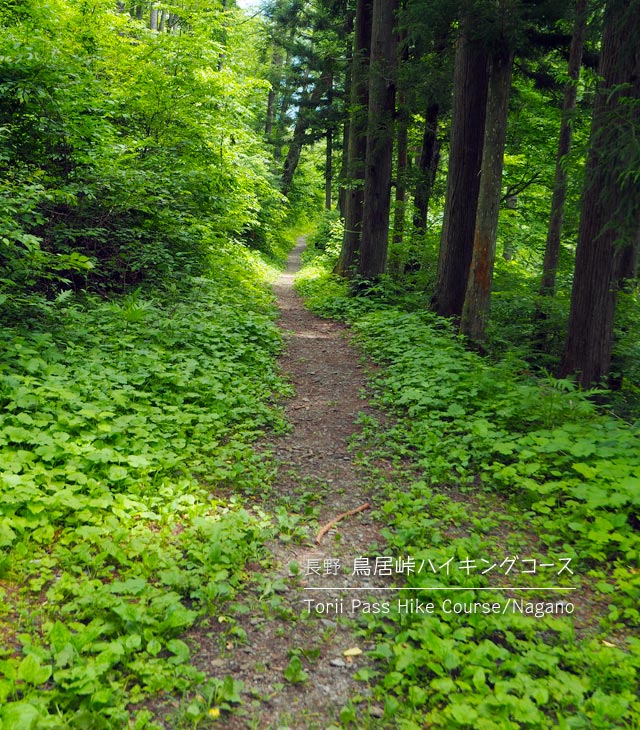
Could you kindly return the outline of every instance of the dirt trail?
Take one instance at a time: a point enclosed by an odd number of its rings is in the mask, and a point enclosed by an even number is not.
[[[345,657],[344,650],[370,648],[355,634],[351,600],[371,600],[364,588],[384,585],[384,578],[352,575],[354,558],[376,555],[371,545],[381,543],[380,526],[374,523],[369,509],[344,519],[326,534],[319,546],[315,540],[316,530],[340,514],[371,501],[366,475],[357,467],[348,448],[349,437],[358,430],[357,414],[372,411],[360,395],[365,387],[365,372],[358,352],[349,345],[346,328],[338,322],[323,320],[307,311],[292,286],[305,242],[301,238],[290,256],[287,269],[275,284],[287,350],[281,361],[282,370],[295,387],[295,395],[284,404],[292,432],[270,443],[278,465],[274,496],[267,498],[266,509],[283,513],[282,537],[270,545],[274,566],[263,574],[250,595],[239,597],[246,610],[235,617],[247,640],[221,647],[214,642],[201,642],[195,662],[210,675],[222,677],[228,674],[244,682],[243,705],[238,715],[223,719],[226,730],[252,729],[326,730],[345,704],[357,693],[366,696],[368,687],[353,676],[367,661],[363,655]],[[295,653],[308,677],[303,681],[291,681],[284,673]],[[382,712],[373,701],[367,705],[373,716]],[[298,574],[290,565],[295,562],[301,567]],[[325,587],[327,591],[308,590],[312,587]]]

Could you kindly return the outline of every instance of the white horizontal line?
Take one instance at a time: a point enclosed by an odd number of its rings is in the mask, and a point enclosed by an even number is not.
[[[511,590],[524,591],[574,591],[579,589],[572,587],[518,587],[514,586],[504,587],[341,587],[336,586],[332,587],[305,587],[304,591],[398,591],[403,590],[426,591],[507,591]]]

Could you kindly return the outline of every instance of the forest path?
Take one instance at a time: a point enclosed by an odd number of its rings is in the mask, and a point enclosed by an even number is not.
[[[215,628],[206,640],[202,632],[191,638],[200,645],[194,662],[211,676],[230,676],[244,683],[243,702],[237,714],[223,718],[226,730],[253,728],[264,730],[327,730],[353,695],[367,695],[367,685],[353,677],[368,661],[363,655],[345,656],[345,649],[371,649],[353,630],[359,612],[351,613],[351,600],[371,600],[363,591],[344,591],[348,587],[383,586],[385,578],[351,576],[355,557],[372,556],[372,545],[381,542],[380,526],[372,520],[370,507],[341,521],[316,543],[317,529],[341,514],[371,501],[369,467],[360,468],[348,448],[348,440],[358,429],[356,422],[359,413],[373,411],[360,396],[365,386],[365,366],[360,363],[360,354],[349,344],[345,325],[320,318],[307,311],[292,285],[305,244],[301,238],[289,257],[287,269],[273,286],[281,312],[280,321],[287,347],[280,363],[285,375],[295,387],[295,394],[284,405],[292,431],[266,445],[278,466],[272,491],[259,506],[278,517],[280,536],[268,546],[273,556],[271,568],[252,566],[252,586],[237,599],[242,607],[233,618],[244,640],[223,645],[211,640],[221,630]],[[366,703],[365,712],[381,716],[383,707]],[[310,568],[318,566],[318,574],[308,574]],[[330,589],[325,591],[309,590],[312,586]],[[292,563],[298,563],[300,570],[291,569]],[[334,574],[330,566],[339,566]],[[379,592],[373,600],[382,600]]]

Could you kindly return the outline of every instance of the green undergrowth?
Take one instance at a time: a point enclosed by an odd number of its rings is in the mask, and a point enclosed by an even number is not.
[[[639,429],[599,410],[571,381],[532,376],[524,362],[509,353],[498,363],[468,351],[446,322],[417,307],[415,299],[398,297],[391,283],[383,283],[366,297],[349,297],[345,285],[330,275],[331,255],[312,256],[297,285],[315,312],[349,321],[366,355],[381,365],[372,381],[376,402],[395,416],[390,427],[363,416],[362,454],[379,456],[419,476],[402,483],[387,483],[379,517],[385,522],[386,554],[407,561],[398,582],[411,589],[391,594],[386,611],[363,616],[365,633],[377,643],[372,655],[379,663],[361,674],[384,702],[386,725],[404,728],[632,728],[640,722],[639,553],[640,458]],[[397,604],[411,599],[434,605],[427,614]],[[343,724],[358,727],[358,722],[346,708]]]
[[[239,493],[256,491],[269,476],[267,464],[250,446],[261,433],[285,430],[285,421],[274,400],[287,390],[274,365],[282,342],[273,321],[274,305],[264,285],[275,271],[239,245],[214,253],[211,277],[187,279],[173,289],[137,291],[114,301],[64,297],[24,314],[29,323],[3,327],[0,363],[2,498],[0,505],[0,631],[3,637],[0,659],[0,729],[15,730],[42,728],[156,728],[148,702],[165,694],[200,697],[183,710],[188,726],[229,709],[238,699],[239,684],[228,678],[207,678],[193,666],[185,633],[201,615],[214,615],[247,578],[246,562],[260,559],[271,522],[260,510],[244,504]]]

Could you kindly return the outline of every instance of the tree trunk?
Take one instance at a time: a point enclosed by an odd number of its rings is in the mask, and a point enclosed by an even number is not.
[[[316,83],[311,94],[304,93],[300,106],[294,130],[294,132],[285,161],[283,171],[281,188],[284,195],[288,194],[299,160],[309,124],[309,110],[317,107],[328,86],[328,74],[324,74]]]
[[[345,187],[348,162],[348,143],[349,135],[350,121],[347,117],[344,121],[342,132],[342,145],[341,162],[340,181],[341,181],[339,193],[338,206],[341,218],[344,219],[346,215],[346,198],[347,192],[346,185]]]
[[[416,210],[413,223],[416,229],[422,231],[426,230],[427,215],[429,202],[437,168],[437,163],[439,156],[439,146],[437,136],[439,109],[439,103],[432,103],[427,107],[424,130],[418,165],[418,179],[414,194],[414,201]]]
[[[400,245],[403,240],[404,230],[406,199],[406,180],[408,164],[408,140],[409,110],[405,90],[398,92],[397,122],[396,159],[395,198],[393,232],[393,242]],[[405,31],[400,36],[401,49],[398,60],[401,65],[409,60],[409,53]],[[402,269],[401,261],[396,261],[398,270]]]
[[[288,122],[287,115],[291,102],[293,90],[290,86],[290,82],[285,73],[284,86],[280,103],[279,111],[276,121],[275,119],[276,128],[273,141],[274,145],[274,160],[279,163],[282,156],[282,148]],[[305,89],[308,83],[308,67],[306,67],[302,79],[298,81],[297,85]],[[289,69],[291,64],[291,53],[287,49],[283,66],[285,70]],[[291,43],[295,34],[295,30],[291,30],[289,43]]]
[[[404,98],[401,102],[401,107],[399,111],[397,137],[397,160],[395,190],[394,231],[394,237],[393,239],[395,243],[402,243],[404,228],[404,221],[406,198],[406,177],[408,165],[408,116]]]
[[[325,209],[331,211],[332,205],[333,159],[333,121],[330,115],[327,125],[326,134],[325,167]],[[333,75],[330,71],[328,80],[327,101],[328,108],[330,111],[333,100]]]
[[[575,271],[567,336],[561,370],[562,375],[577,373],[579,382],[585,388],[607,377],[610,368],[614,319],[619,278],[622,274],[622,247],[635,244],[640,223],[640,199],[634,184],[633,166],[637,164],[638,154],[635,148],[640,116],[640,57],[636,40],[640,37],[640,0],[609,0],[606,9],[600,65],[601,84],[595,101],[581,210]]]
[[[550,217],[547,235],[542,277],[539,295],[550,296],[554,294],[559,255],[568,179],[566,161],[571,148],[572,136],[571,120],[576,104],[577,89],[585,37],[587,13],[587,0],[577,0],[576,4],[574,25],[568,65],[569,80],[565,86],[560,130]]]
[[[513,58],[513,52],[506,48],[494,53],[491,58],[480,186],[475,225],[473,253],[461,321],[461,332],[474,342],[480,344],[484,341],[486,323],[488,319],[495,257],[499,210],[501,197],[504,150],[506,138]]]
[[[350,119],[348,107],[346,108],[342,124],[341,149],[340,183],[338,201],[338,207],[341,218],[345,219],[346,211],[346,189],[348,165],[348,154]],[[355,20],[355,10],[347,10],[345,17],[344,32],[346,41],[345,46],[345,59],[344,86],[343,98],[345,107],[349,104],[351,98],[353,55],[353,46],[352,37]]]
[[[342,250],[334,272],[344,277],[352,278],[359,249],[363,216],[363,190],[364,168],[367,140],[367,114],[369,94],[368,87],[368,73],[371,42],[372,4],[371,0],[357,0],[354,43],[351,78],[351,91],[349,117],[348,156],[344,202],[345,214],[345,223]]]
[[[364,187],[363,220],[358,262],[358,274],[365,280],[374,280],[385,271],[388,244],[391,182],[394,132],[395,96],[395,49],[394,16],[395,0],[374,0],[373,4],[368,116]]]
[[[472,22],[470,18],[463,18],[456,53],[454,73],[454,88],[446,198],[435,289],[430,306],[440,315],[447,317],[459,317],[462,312],[473,249],[475,224],[480,178],[488,80],[487,52],[480,41],[470,39],[465,32],[466,27]]]
[[[153,4],[150,9],[150,22],[149,26],[151,31],[158,31],[158,8]]]

